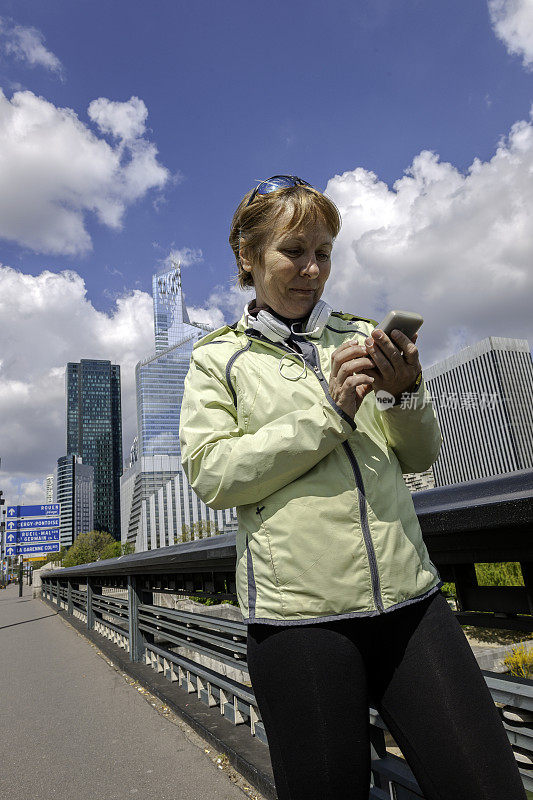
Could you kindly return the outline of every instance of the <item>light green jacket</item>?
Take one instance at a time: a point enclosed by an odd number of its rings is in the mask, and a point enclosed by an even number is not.
[[[396,406],[380,412],[373,391],[366,396],[352,421],[334,402],[328,391],[332,352],[343,342],[352,338],[362,344],[377,322],[340,312],[333,314],[319,339],[314,340],[322,369],[317,372],[309,365],[302,376],[302,362],[284,343],[274,344],[245,327],[244,317],[234,326],[221,328],[200,339],[194,346],[181,409],[180,435],[183,464],[192,487],[204,502],[217,510],[237,506],[238,518],[236,580],[238,602],[246,623],[293,624],[381,614],[418,600],[439,589],[443,582],[427,551],[410,494],[401,474],[426,470],[436,461],[442,440],[434,409],[423,378],[418,390],[416,408]]]

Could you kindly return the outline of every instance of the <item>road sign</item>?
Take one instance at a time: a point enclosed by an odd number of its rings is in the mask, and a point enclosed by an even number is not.
[[[19,506],[8,506],[7,511],[7,517],[5,537],[5,555],[13,557],[19,555],[24,558],[31,556],[37,559],[46,558],[46,554],[60,552],[60,531],[59,527],[60,503]]]
[[[19,506],[7,506],[7,516],[8,520],[17,518],[26,517],[59,516],[60,504],[56,503],[54,504],[33,505]]]
[[[15,530],[7,532],[6,537],[12,543],[23,538],[35,536],[38,538],[49,538],[50,531],[58,531],[59,527],[52,527],[48,528],[29,528],[22,530]]]
[[[18,543],[20,544],[28,542],[50,541],[59,540],[60,536],[60,528],[52,528],[50,529],[42,529],[35,531],[18,531]]]
[[[10,520],[7,522],[6,526],[8,530],[19,529],[17,530],[59,527],[59,516],[49,516],[47,517],[33,518]]]
[[[37,544],[20,544],[17,549],[19,555],[25,556],[26,554],[31,555],[37,555],[43,553],[60,552],[60,543],[57,539],[56,541]]]

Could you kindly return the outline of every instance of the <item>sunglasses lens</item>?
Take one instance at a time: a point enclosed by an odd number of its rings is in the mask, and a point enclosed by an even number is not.
[[[301,185],[313,188],[309,183],[295,176],[279,175],[271,177],[270,179],[261,182],[253,192],[247,204],[249,206],[257,195],[265,195],[278,189],[292,187]]]
[[[267,194],[278,189],[296,186],[296,182],[290,177],[281,176],[274,178],[262,182],[258,187],[256,193],[262,195]]]

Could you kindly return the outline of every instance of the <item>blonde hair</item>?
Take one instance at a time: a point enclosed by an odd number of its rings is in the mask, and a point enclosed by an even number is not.
[[[264,246],[277,221],[286,209],[292,207],[292,214],[280,233],[288,233],[296,230],[305,225],[321,221],[325,224],[333,239],[338,235],[341,225],[340,213],[335,204],[323,194],[311,187],[296,186],[281,188],[264,195],[257,195],[249,206],[247,204],[252,194],[252,189],[243,197],[233,216],[229,238],[229,242],[234,253],[238,270],[237,283],[242,288],[254,285],[252,273],[243,269],[241,258],[241,254],[249,261],[262,265]]]

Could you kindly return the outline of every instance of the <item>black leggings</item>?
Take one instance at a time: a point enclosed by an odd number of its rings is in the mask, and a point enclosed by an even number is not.
[[[427,800],[526,800],[526,794],[505,729],[466,637],[441,591],[427,598],[378,617],[344,619],[331,622],[291,625],[249,624],[248,629],[248,666],[252,685],[267,735],[278,800],[368,800],[370,783],[369,703],[378,711],[405,757]]]

